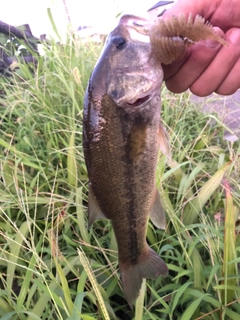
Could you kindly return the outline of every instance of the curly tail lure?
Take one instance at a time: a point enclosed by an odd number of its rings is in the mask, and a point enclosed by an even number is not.
[[[161,19],[156,20],[152,26],[150,26],[149,31],[150,40],[153,54],[155,55],[158,61],[164,64],[170,64],[180,56],[184,51],[187,47],[197,42],[208,40],[213,40],[218,42],[226,46],[227,42],[217,34],[215,33],[213,28],[210,22],[204,20],[205,19],[198,15],[194,18],[191,13],[186,19],[186,16],[182,14],[183,15],[173,17],[165,20]]]

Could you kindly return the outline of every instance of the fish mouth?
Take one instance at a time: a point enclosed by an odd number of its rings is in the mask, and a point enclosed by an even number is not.
[[[146,96],[139,98],[132,103],[128,102],[126,104],[127,106],[134,107],[140,107],[148,103],[152,98],[150,95],[146,95]]]

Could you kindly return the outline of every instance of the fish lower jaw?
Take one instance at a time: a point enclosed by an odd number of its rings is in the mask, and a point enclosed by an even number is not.
[[[142,114],[142,112],[146,112],[148,110],[148,106],[153,98],[154,97],[148,96],[144,97],[146,98],[141,98],[136,100],[135,102],[131,103],[126,103],[119,107],[121,107],[130,117],[131,115],[135,116],[138,114]]]
[[[146,95],[146,96],[139,98],[133,102],[130,102],[126,103],[126,106],[133,107],[141,107],[145,105],[151,100],[151,96],[150,95]]]
[[[117,106],[124,109],[127,108],[135,109],[140,108],[144,106],[151,100],[153,96],[151,92],[151,95],[147,90],[145,94],[142,93],[137,95],[136,95],[133,97],[122,97],[118,99],[116,99],[112,98],[114,102],[115,102]]]
[[[147,91],[145,95],[140,95],[134,99],[122,101],[117,105],[121,108],[128,114],[134,114],[140,112],[140,113],[145,110],[148,109],[148,105],[152,103],[159,103],[160,101],[160,90],[154,90],[154,92],[148,93]]]

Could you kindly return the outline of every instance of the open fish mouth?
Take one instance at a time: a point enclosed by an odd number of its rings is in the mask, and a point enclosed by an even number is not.
[[[149,95],[145,95],[147,96],[139,98],[134,102],[133,103],[127,102],[126,104],[127,106],[132,107],[141,107],[147,104],[152,98],[153,97]]]
[[[115,85],[110,87],[108,94],[116,104],[119,107],[126,108],[124,107],[132,108],[132,109],[145,106],[149,102],[151,101],[154,96],[159,95],[159,87],[161,83],[162,79],[162,73],[159,69],[159,76],[154,79],[155,81],[150,80],[146,77],[142,77],[139,81],[136,81],[135,87],[132,81],[132,77],[129,77],[130,81],[128,81],[127,77],[125,78],[126,82],[124,86],[121,86],[121,80],[119,81],[119,85]],[[142,85],[137,83],[142,81],[144,84]],[[116,75],[115,81],[117,77]]]

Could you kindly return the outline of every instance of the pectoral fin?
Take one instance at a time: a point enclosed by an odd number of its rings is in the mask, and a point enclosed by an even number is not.
[[[159,129],[159,138],[160,148],[161,152],[167,156],[170,161],[171,159],[171,151],[169,143],[169,140],[166,132],[162,124],[160,124]]]
[[[157,228],[161,229],[165,229],[166,225],[166,221],[164,211],[161,202],[159,191],[156,188],[155,199],[150,214],[150,218],[153,223]]]
[[[101,210],[97,200],[92,189],[91,183],[89,183],[89,187],[88,204],[88,228],[90,228],[93,223],[97,220],[105,217],[102,211]]]

